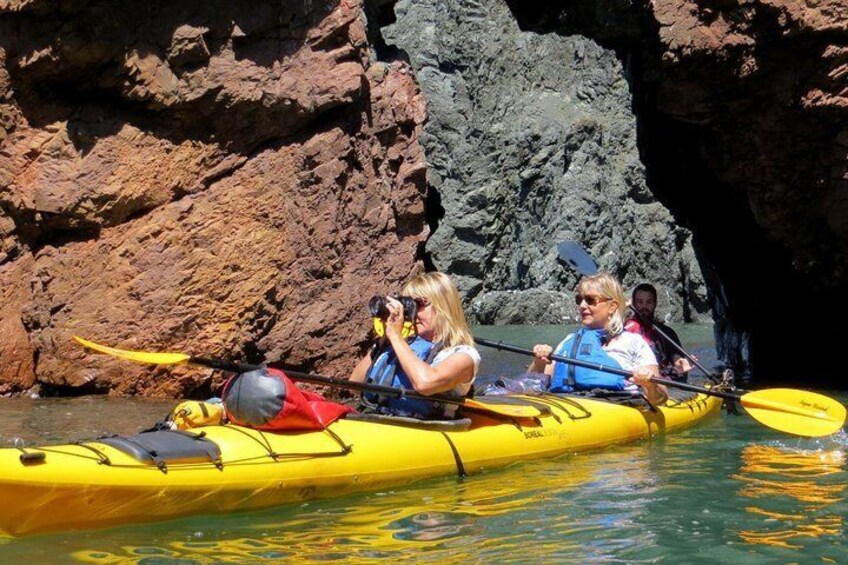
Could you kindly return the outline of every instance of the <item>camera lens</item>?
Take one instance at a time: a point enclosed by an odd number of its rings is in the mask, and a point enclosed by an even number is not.
[[[380,295],[375,295],[369,301],[368,308],[372,317],[387,319],[390,313],[387,306],[387,297]],[[414,322],[417,314],[417,306],[414,299],[408,296],[398,296],[394,298],[399,301],[403,307],[404,319],[410,322]]]
[[[369,311],[372,317],[381,318],[385,319],[390,315],[386,304],[386,300],[384,296],[375,295],[371,298],[368,305]]]
[[[408,296],[400,296],[396,299],[401,302],[404,312],[404,319],[410,322],[414,322],[417,314],[417,305],[414,299]]]

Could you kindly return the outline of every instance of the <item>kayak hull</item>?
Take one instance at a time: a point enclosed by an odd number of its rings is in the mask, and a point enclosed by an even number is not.
[[[0,449],[0,499],[7,503],[0,515],[0,535],[12,537],[44,532],[112,527],[123,524],[157,521],[192,515],[250,510],[392,487],[432,477],[468,475],[522,461],[584,451],[644,439],[695,424],[720,409],[721,399],[703,395],[654,410],[577,397],[551,395],[526,397],[526,401],[548,405],[552,414],[533,420],[506,420],[475,413],[468,428],[444,431],[377,422],[341,419],[324,431],[269,433],[230,425],[195,428],[192,432],[201,432],[221,449],[221,462],[171,462],[161,467],[141,462],[113,446],[96,441],[25,449],[31,462],[23,463],[21,449]]]

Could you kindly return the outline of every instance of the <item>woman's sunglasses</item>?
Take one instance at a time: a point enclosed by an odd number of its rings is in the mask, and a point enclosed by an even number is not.
[[[575,304],[579,306],[584,300],[588,306],[593,307],[600,303],[612,300],[611,298],[594,295],[588,295],[576,294],[574,298],[575,300]]]

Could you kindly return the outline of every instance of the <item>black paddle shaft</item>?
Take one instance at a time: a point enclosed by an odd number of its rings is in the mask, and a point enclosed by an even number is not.
[[[679,353],[685,357],[707,375],[711,380],[715,381],[714,377],[711,372],[698,362],[698,360],[687,352],[667,334],[651,321],[647,320],[631,305],[629,305],[630,310],[636,317],[639,322],[643,324],[648,325],[661,337]]]
[[[262,365],[242,364],[224,360],[198,357],[191,356],[188,361],[189,363],[223,371],[238,373],[243,373],[262,369]]]
[[[652,382],[684,390],[701,393],[731,400],[741,399],[740,395],[708,389],[671,380],[655,377],[651,377]],[[552,354],[548,357],[554,361],[626,377],[630,377],[632,373],[622,369]],[[484,346],[531,356],[535,356],[532,350],[496,341],[474,337],[475,342]]]
[[[328,386],[362,392],[370,392],[400,398],[404,398],[464,406],[464,399],[435,395],[427,396],[408,389],[351,381],[344,379],[339,379],[313,374],[283,369],[284,373],[290,378],[295,381]],[[192,357],[188,360],[191,363],[229,372],[240,373],[262,369],[263,367],[259,365],[240,364],[223,360],[198,357]]]
[[[461,398],[454,398],[437,395],[427,396],[408,389],[352,381],[345,379],[338,379],[283,369],[283,372],[293,380],[307,383],[325,385],[363,392],[371,392],[399,398],[405,398],[464,406],[466,402]]]
[[[586,368],[618,375],[626,377],[630,377],[632,373],[619,368],[616,368],[552,354],[548,357],[552,360]],[[500,342],[474,337],[475,342],[481,345],[512,352],[531,356],[535,356],[532,350]]]

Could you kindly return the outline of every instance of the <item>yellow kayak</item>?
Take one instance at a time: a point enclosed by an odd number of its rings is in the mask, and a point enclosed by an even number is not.
[[[643,439],[691,425],[720,410],[721,399],[701,394],[653,410],[646,406],[628,406],[609,401],[568,395],[509,396],[511,402],[548,405],[550,413],[535,419],[514,419],[476,413],[460,421],[428,424],[383,417],[351,416],[337,421],[322,431],[270,433],[233,425],[208,426],[185,431],[162,431],[55,446],[0,449],[0,498],[5,504],[0,516],[0,536],[18,536],[42,532],[109,527],[122,524],[165,520],[184,516],[249,510],[390,487],[432,477],[467,475],[521,461],[593,449]]]

